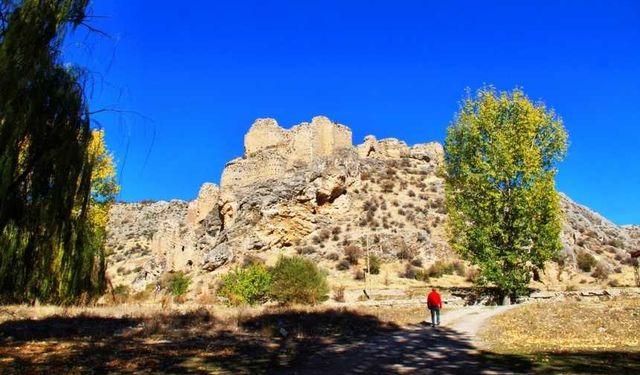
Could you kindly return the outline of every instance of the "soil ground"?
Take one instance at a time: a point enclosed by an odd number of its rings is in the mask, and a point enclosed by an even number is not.
[[[590,365],[588,373],[609,373],[617,366],[617,374],[639,370],[640,350],[600,353],[572,353],[540,355],[489,350],[477,339],[479,330],[488,319],[502,317],[505,310],[515,314],[522,306],[492,307],[478,306],[443,309],[441,326],[435,328],[426,323],[426,312],[423,306],[397,307],[370,307],[353,310],[345,308],[313,308],[210,311],[206,309],[166,312],[144,308],[138,312],[125,306],[120,308],[62,310],[51,308],[38,315],[34,309],[22,307],[7,307],[0,309],[0,374],[147,373],[179,373],[200,374],[221,373],[244,374],[353,374],[364,373],[419,374],[467,374],[550,373],[543,361],[556,358],[554,373],[584,373],[585,365]],[[630,359],[620,363],[623,354]]]

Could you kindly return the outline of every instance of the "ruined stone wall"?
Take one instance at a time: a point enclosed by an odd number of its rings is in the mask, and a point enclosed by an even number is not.
[[[286,149],[289,139],[287,131],[278,125],[278,123],[273,119],[266,118],[268,119],[260,119],[256,120],[244,138],[245,152],[245,157],[249,156],[262,150],[267,148],[276,149]]]
[[[272,119],[259,119],[254,123],[245,137],[245,153],[243,158],[238,158],[227,164],[223,172],[221,183],[222,189],[243,186],[259,181],[280,176],[288,169],[301,162],[308,163],[317,158],[331,155],[341,148],[352,148],[352,138],[351,131],[348,127],[334,123],[324,116],[318,116],[313,118],[311,123],[302,123],[293,127],[289,130],[283,129]]]

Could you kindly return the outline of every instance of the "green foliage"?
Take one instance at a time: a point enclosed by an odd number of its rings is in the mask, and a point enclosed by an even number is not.
[[[479,283],[493,283],[505,293],[514,296],[524,292],[534,269],[542,268],[545,261],[550,259],[560,250],[561,213],[554,180],[556,172],[555,164],[562,159],[566,150],[567,136],[561,120],[541,103],[532,103],[521,90],[497,93],[493,88],[480,89],[475,98],[469,97],[462,103],[460,110],[448,131],[445,144],[446,178],[446,206],[449,216],[451,245],[463,257],[479,267],[481,273]]]
[[[582,251],[578,252],[576,261],[579,269],[585,272],[590,272],[592,269],[597,263],[597,261],[594,256],[586,252]]]
[[[129,297],[130,293],[130,288],[126,285],[118,285],[113,289],[113,293],[114,301],[118,303],[122,303],[126,301]]]
[[[371,274],[378,274],[380,273],[381,263],[381,259],[375,255],[371,255],[369,258],[369,270]]]
[[[438,260],[428,268],[427,273],[429,277],[439,278],[446,274],[450,275],[454,273],[455,269],[453,263],[446,262]]]
[[[82,84],[83,71],[63,65],[59,55],[66,32],[84,22],[87,0],[21,0],[23,1],[0,1],[0,197],[0,302],[32,302],[38,299],[44,302],[71,303],[96,297],[105,289],[104,228],[93,226],[90,215],[92,174],[97,160],[92,157],[89,147],[91,143],[90,116]]]
[[[178,297],[185,295],[191,283],[191,277],[187,276],[182,272],[176,272],[171,274],[170,274],[166,281],[166,285],[167,285],[170,292],[173,296]]]
[[[219,295],[226,297],[231,305],[240,305],[245,304],[254,305],[258,303],[262,303],[266,301],[271,285],[271,275],[265,266],[261,264],[252,264],[244,268],[232,270],[223,276],[221,281],[221,285],[218,291]]]
[[[292,257],[280,257],[272,272],[272,284],[270,294],[273,299],[284,304],[294,303],[307,304],[316,304],[326,299],[329,289],[325,273],[320,270],[316,264],[300,256]]]

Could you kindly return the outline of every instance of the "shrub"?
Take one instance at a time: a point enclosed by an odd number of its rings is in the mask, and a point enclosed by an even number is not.
[[[227,298],[230,304],[235,306],[244,304],[255,305],[255,304],[265,302],[267,298],[271,283],[271,276],[266,267],[261,264],[253,264],[241,269],[236,269],[229,272],[222,277],[221,284],[217,294]]]
[[[375,255],[371,255],[369,258],[369,270],[371,274],[379,274],[380,272],[381,262],[380,258]]]
[[[244,256],[243,261],[243,267],[247,267],[251,265],[261,264],[265,263],[264,259],[261,258],[257,256],[249,254],[248,254]]]
[[[608,285],[611,287],[619,287],[621,285],[619,281],[617,279],[613,279],[609,281]]]
[[[334,252],[330,252],[332,253],[327,254],[327,256],[326,256],[328,260],[335,261],[339,260],[339,256],[338,253]]]
[[[611,270],[609,266],[606,262],[602,261],[598,262],[593,272],[592,273],[592,277],[593,277],[600,280],[606,280],[609,276],[611,272]]]
[[[579,269],[585,272],[590,272],[592,268],[596,265],[597,262],[595,258],[590,254],[586,252],[582,251],[577,254],[577,265]]]
[[[301,255],[308,255],[312,254],[316,252],[316,248],[312,246],[306,246],[302,247],[298,247],[296,248],[296,252]]]
[[[326,275],[320,270],[316,264],[300,256],[292,257],[280,257],[277,262],[271,273],[272,279],[270,294],[275,300],[283,304],[295,303],[310,304],[315,304],[325,300],[329,289],[326,279]]]
[[[402,242],[399,245],[399,249],[396,255],[400,259],[405,260],[409,260],[415,258],[417,255],[417,249],[412,247],[407,246],[406,243]]]
[[[352,264],[357,264],[359,259],[362,255],[363,254],[363,250],[357,246],[350,245],[352,246],[349,246],[345,247],[344,252],[345,255],[347,260]]]
[[[454,274],[454,264],[441,261],[437,261],[432,265],[430,266],[427,272],[430,277],[438,278],[446,274]]]
[[[478,279],[480,275],[480,270],[476,268],[468,268],[466,272],[465,280],[469,282],[475,283]]]
[[[113,290],[114,301],[117,303],[122,303],[126,301],[129,298],[130,290],[129,286],[125,285],[117,285]]]
[[[393,181],[389,180],[384,180],[381,185],[382,189],[383,192],[388,193],[392,192],[395,185]]]
[[[337,302],[343,302],[345,301],[344,294],[345,290],[345,286],[341,285],[339,285],[333,287],[333,299]]]
[[[454,271],[457,275],[461,276],[465,276],[466,274],[466,267],[463,261],[457,260],[458,261],[454,261],[453,264]]]
[[[347,270],[351,267],[351,263],[348,260],[344,259],[342,260],[336,264],[336,269],[342,271]]]
[[[166,281],[170,292],[174,297],[180,297],[184,295],[187,291],[191,282],[191,277],[187,276],[182,272],[176,272],[171,274]]]
[[[420,268],[415,271],[415,274],[414,278],[419,281],[428,282],[430,281],[430,278],[427,272],[423,269]]]

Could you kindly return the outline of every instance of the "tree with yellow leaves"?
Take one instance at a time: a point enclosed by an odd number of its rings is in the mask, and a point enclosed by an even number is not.
[[[480,268],[480,283],[491,283],[499,288],[504,296],[516,297],[526,290],[532,273],[560,250],[561,215],[558,195],[555,188],[556,163],[562,159],[566,151],[567,137],[562,121],[541,103],[534,103],[520,90],[498,93],[494,88],[482,88],[475,98],[469,97],[463,102],[460,110],[448,131],[445,143],[446,179],[446,204],[449,217],[450,243],[457,252]]]
[[[108,213],[110,208],[114,201],[116,196],[120,190],[120,187],[116,181],[116,174],[114,165],[113,156],[106,148],[104,140],[104,130],[100,129],[92,130],[88,151],[89,159],[93,166],[91,178],[91,193],[89,213],[90,222],[93,227],[100,230],[105,230],[108,219]]]

